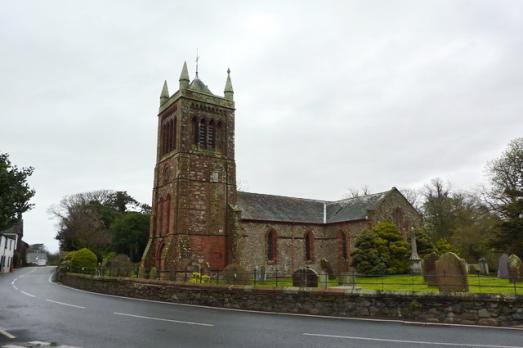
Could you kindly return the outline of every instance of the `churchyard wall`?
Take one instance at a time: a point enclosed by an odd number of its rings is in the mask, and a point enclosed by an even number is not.
[[[239,309],[345,317],[379,318],[442,323],[473,324],[495,326],[523,326],[523,297],[482,296],[478,295],[440,295],[430,294],[352,293],[348,290],[340,289],[295,288],[275,289],[257,289],[247,286],[225,286],[174,283],[174,282],[111,277],[97,278],[92,276],[66,273],[60,273],[58,280],[69,286],[100,293],[171,302]]]

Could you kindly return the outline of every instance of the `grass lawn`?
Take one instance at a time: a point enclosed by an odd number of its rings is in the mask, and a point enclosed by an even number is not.
[[[356,277],[356,287],[365,290],[372,290],[392,292],[418,292],[439,293],[438,287],[428,287],[424,281],[422,276],[414,275],[390,275],[392,276],[370,277]],[[516,287],[506,279],[501,279],[490,276],[486,276],[468,275],[469,293],[514,295],[516,293],[523,296],[523,283],[517,283]],[[258,288],[289,287],[293,286],[291,278],[285,278],[279,278],[277,283],[275,279],[271,279],[264,281],[257,281],[254,285]],[[328,287],[334,287],[338,286],[337,279],[328,281]],[[319,287],[325,287],[321,283]]]

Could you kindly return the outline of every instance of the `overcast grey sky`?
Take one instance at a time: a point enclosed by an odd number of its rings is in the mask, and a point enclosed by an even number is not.
[[[156,117],[163,80],[167,79],[172,94],[177,87],[182,63],[186,59],[193,77],[196,48],[200,51],[200,77],[215,94],[223,94],[227,68],[231,67],[236,105],[236,152],[238,179],[247,191],[323,199],[340,199],[349,189],[368,185],[374,193],[395,186],[402,188],[418,188],[435,176],[451,181],[456,188],[471,189],[485,181],[485,162],[499,156],[510,140],[523,134],[523,1],[418,1],[230,1],[3,1],[0,17],[0,152],[8,152],[16,165],[36,167],[30,182],[36,191],[35,208],[25,215],[25,240],[30,243],[44,242],[51,251],[57,250],[56,226],[46,210],[67,194],[100,189],[125,190],[140,201],[150,203],[155,155]]]

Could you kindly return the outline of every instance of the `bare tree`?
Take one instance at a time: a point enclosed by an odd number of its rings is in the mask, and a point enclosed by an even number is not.
[[[342,198],[355,198],[371,194],[371,192],[369,186],[366,184],[359,188],[348,188],[348,192],[342,196],[344,197]]]
[[[423,195],[421,191],[416,189],[404,188],[399,190],[407,200],[418,212],[422,212],[423,200]]]

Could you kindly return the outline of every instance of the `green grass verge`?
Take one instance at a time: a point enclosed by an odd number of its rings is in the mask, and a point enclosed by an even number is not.
[[[423,277],[418,275],[389,275],[391,276],[365,277],[356,277],[356,287],[365,290],[369,290],[391,292],[412,292],[439,293],[438,287],[429,287],[424,281]],[[523,283],[517,283],[516,286],[506,279],[501,279],[490,276],[484,276],[468,275],[469,292],[478,294],[523,295]],[[280,278],[278,280],[272,279],[264,281],[254,281],[249,284],[258,288],[276,288],[292,287],[292,281],[290,277]],[[328,281],[327,288],[338,287],[337,279]],[[321,289],[325,287],[325,284],[320,284]],[[216,282],[210,281],[211,284]]]

